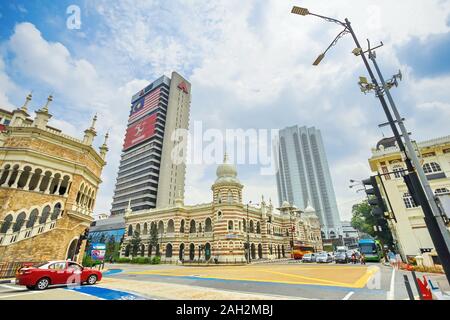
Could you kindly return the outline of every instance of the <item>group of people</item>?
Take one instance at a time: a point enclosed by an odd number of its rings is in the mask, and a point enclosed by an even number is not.
[[[401,257],[399,254],[395,254],[392,250],[389,250],[387,253],[387,259],[392,267],[399,268],[402,261]]]
[[[366,263],[365,257],[364,253],[361,253],[359,257],[359,259],[356,253],[354,251],[351,256],[351,261],[354,265],[355,264],[359,262],[361,263],[359,264],[365,265]]]

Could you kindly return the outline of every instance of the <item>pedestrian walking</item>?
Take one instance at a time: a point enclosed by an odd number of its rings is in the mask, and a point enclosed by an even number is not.
[[[396,258],[395,253],[390,250],[388,252],[388,256],[389,262],[392,267],[396,267]]]
[[[360,259],[360,263],[363,265],[365,265],[366,264],[365,257],[364,253],[361,253]]]
[[[353,251],[351,258],[352,258],[352,263],[355,264],[356,264],[356,255]]]

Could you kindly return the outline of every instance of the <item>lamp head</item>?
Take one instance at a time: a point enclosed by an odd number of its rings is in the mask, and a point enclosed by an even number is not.
[[[291,13],[300,15],[305,16],[309,14],[309,10],[308,9],[296,6],[293,6]]]
[[[319,55],[313,63],[314,66],[316,66],[320,64],[320,63],[323,59],[325,55],[324,53],[323,53]]]

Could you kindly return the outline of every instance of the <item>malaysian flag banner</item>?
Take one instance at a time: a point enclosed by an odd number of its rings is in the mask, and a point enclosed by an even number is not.
[[[152,114],[133,124],[127,129],[125,138],[124,147],[124,151],[134,146],[139,143],[144,141],[150,138],[154,135],[156,122],[157,114]]]
[[[131,109],[129,120],[128,122],[131,122],[139,118],[158,107],[160,100],[160,88],[157,88],[157,89],[151,92],[145,96],[138,100],[133,103]]]

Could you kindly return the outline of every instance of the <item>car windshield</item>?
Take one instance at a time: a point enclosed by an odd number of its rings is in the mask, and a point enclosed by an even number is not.
[[[318,256],[321,257],[326,257],[329,255],[326,253],[322,253]]]

